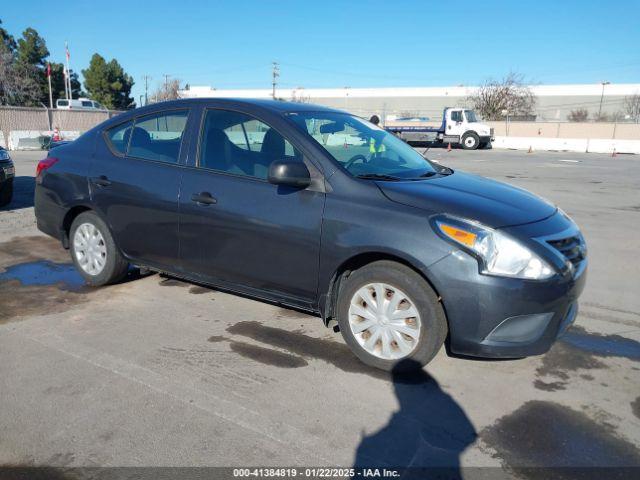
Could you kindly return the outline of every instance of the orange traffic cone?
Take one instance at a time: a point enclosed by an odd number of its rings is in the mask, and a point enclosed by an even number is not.
[[[448,144],[447,151],[448,152],[450,152],[452,149],[450,141]]]
[[[617,155],[616,149],[614,148],[612,153],[611,156],[612,157],[616,157]]]

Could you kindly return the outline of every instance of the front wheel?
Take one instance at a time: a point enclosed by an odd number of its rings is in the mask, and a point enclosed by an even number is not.
[[[480,143],[478,135],[473,132],[469,132],[464,134],[462,138],[462,143],[463,149],[472,150],[477,149]]]
[[[88,211],[82,213],[75,218],[70,228],[70,251],[73,262],[79,272],[88,284],[94,286],[101,286],[117,282],[126,276],[128,268],[128,263],[119,251],[107,226],[101,218],[93,212]]]
[[[377,261],[355,271],[344,280],[340,288],[338,303],[338,322],[344,339],[356,356],[366,364],[388,371],[399,365],[424,366],[434,357],[443,345],[447,332],[447,326],[444,312],[436,294],[426,281],[412,269],[392,261]],[[399,362],[411,358],[414,362]]]

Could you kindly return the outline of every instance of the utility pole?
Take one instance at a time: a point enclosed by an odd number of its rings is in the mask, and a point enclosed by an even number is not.
[[[607,85],[611,83],[612,82],[607,81],[603,81],[601,82],[602,88],[602,90],[600,102],[598,117],[598,121],[599,119],[600,121],[602,108],[604,92],[605,85]]]
[[[165,85],[164,96],[163,100],[167,100],[169,95],[168,88],[168,81],[170,77],[171,76],[167,74],[163,74],[163,75],[165,79]]]
[[[277,81],[276,79],[280,76],[278,63],[274,61],[275,62],[272,62],[273,67],[272,68],[272,96],[275,101],[276,98],[276,89]]]
[[[148,81],[153,78],[152,77],[148,75],[144,75],[143,77],[145,84],[144,104],[145,106],[148,105]]]

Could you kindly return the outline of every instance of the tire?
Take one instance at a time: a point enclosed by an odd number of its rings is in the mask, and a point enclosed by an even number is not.
[[[13,195],[13,177],[7,181],[0,188],[0,207],[5,206],[11,203]]]
[[[339,327],[345,341],[357,357],[366,364],[387,371],[403,368],[420,368],[432,360],[442,346],[447,334],[447,324],[444,312],[436,294],[424,278],[411,269],[396,262],[384,260],[371,263],[355,271],[342,281],[338,295],[337,308]],[[399,303],[402,308],[392,309],[401,316],[405,310],[409,313],[412,305],[418,313],[416,317],[396,320],[392,325],[378,323],[390,321],[386,316],[377,323],[371,321],[371,311],[365,312],[367,317],[354,314],[354,310],[360,312],[367,305],[360,293],[366,290],[371,293],[370,301],[374,301],[375,287],[370,284],[384,284],[385,294],[388,304],[397,300],[395,296],[405,297],[407,301]],[[398,339],[405,344],[402,350],[397,340],[399,332],[391,332],[398,323],[404,331],[411,331],[411,336],[403,335]],[[372,348],[366,349],[366,341],[379,336]],[[365,323],[373,325],[361,332],[354,332],[351,327],[364,328]],[[394,339],[395,344],[387,342],[386,355],[383,349],[383,339]]]
[[[474,150],[478,148],[480,143],[479,138],[477,134],[473,132],[468,132],[463,135],[462,140],[462,145],[463,149],[470,150]]]
[[[128,269],[128,263],[119,251],[105,222],[94,212],[86,211],[77,216],[72,223],[70,230],[69,241],[71,258],[76,268],[88,284],[92,286],[102,286],[118,282],[126,276]],[[101,266],[96,267],[97,262],[90,262],[91,258],[102,258]]]

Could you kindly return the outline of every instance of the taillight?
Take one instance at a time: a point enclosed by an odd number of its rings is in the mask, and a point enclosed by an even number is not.
[[[36,172],[36,177],[39,177],[41,172],[48,169],[56,163],[57,163],[59,159],[54,157],[47,157],[39,162],[37,165]]]

